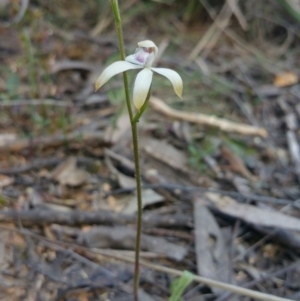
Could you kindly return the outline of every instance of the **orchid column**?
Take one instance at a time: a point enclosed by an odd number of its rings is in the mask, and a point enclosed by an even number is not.
[[[134,300],[138,301],[139,277],[139,269],[140,247],[142,224],[142,194],[139,158],[138,135],[137,126],[138,121],[145,109],[150,96],[150,89],[153,75],[153,71],[168,78],[172,84],[176,94],[180,97],[182,96],[182,89],[183,85],[182,80],[178,73],[170,69],[164,68],[153,68],[152,65],[158,53],[158,48],[152,41],[146,40],[138,43],[138,47],[133,55],[131,55],[125,58],[125,54],[120,14],[117,0],[111,0],[113,10],[118,34],[121,60],[113,63],[104,70],[96,82],[95,86],[96,90],[103,86],[109,79],[115,75],[123,72],[126,102],[131,123],[134,154],[138,210],[135,255],[134,286]],[[130,100],[130,96],[126,71],[127,71],[132,69],[142,69],[138,74],[135,81],[133,91],[133,102],[137,110],[137,112],[134,116]]]

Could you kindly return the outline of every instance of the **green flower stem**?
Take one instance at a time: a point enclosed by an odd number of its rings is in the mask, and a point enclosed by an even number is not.
[[[134,300],[138,301],[139,279],[139,273],[140,249],[142,226],[142,196],[141,177],[139,160],[139,156],[138,135],[137,123],[142,114],[146,108],[147,104],[143,105],[139,113],[134,116],[133,115],[130,98],[130,95],[127,75],[125,71],[123,74],[124,80],[124,86],[125,90],[126,102],[131,123],[133,147],[134,151],[135,171],[136,182],[138,211],[137,220],[137,229],[136,236],[135,257],[134,280]],[[117,29],[119,44],[121,59],[125,60],[126,55],[125,54],[121,20],[118,3],[118,0],[111,0],[112,7],[114,14]],[[147,103],[149,99],[150,91],[147,96]]]
[[[114,15],[117,31],[118,38],[119,44],[120,55],[122,60],[125,60],[126,57],[125,52],[124,42],[123,35],[121,18],[119,9],[118,0],[111,0],[112,7]],[[125,94],[126,102],[130,119],[131,120],[133,119],[133,115],[130,98],[130,91],[128,81],[127,73],[123,71],[123,78],[124,82]]]
[[[134,301],[138,301],[139,279],[139,275],[140,247],[141,243],[142,221],[142,194],[141,179],[139,159],[139,155],[138,136],[137,122],[132,122],[132,135],[134,152],[135,170],[136,183],[137,193],[137,205],[138,209],[137,220],[136,241],[135,250],[135,257],[134,280]]]

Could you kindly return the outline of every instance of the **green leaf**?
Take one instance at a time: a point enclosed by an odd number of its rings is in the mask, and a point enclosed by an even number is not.
[[[191,284],[194,278],[194,275],[188,271],[184,271],[181,277],[180,278],[176,278],[171,284],[170,291],[171,289],[171,295],[168,301],[183,301],[182,296],[182,295],[187,287]]]

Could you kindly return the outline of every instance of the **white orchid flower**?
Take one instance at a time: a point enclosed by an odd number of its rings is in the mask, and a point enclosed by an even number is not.
[[[146,40],[138,43],[138,47],[134,54],[126,57],[125,61],[118,61],[113,63],[104,70],[96,82],[95,86],[96,90],[103,86],[110,78],[117,74],[133,69],[144,69],[139,72],[136,78],[133,91],[133,102],[138,111],[140,110],[145,101],[151,85],[152,81],[153,73],[152,71],[164,76],[170,80],[173,86],[175,92],[181,99],[183,86],[182,80],[179,74],[171,69],[165,68],[155,68],[151,67],[153,63],[156,58],[158,52],[158,48],[151,40]]]

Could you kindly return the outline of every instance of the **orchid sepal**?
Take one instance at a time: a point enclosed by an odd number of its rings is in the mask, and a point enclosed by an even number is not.
[[[176,71],[166,68],[152,68],[150,69],[157,73],[166,77],[172,83],[175,93],[181,98],[182,98],[182,94],[183,86],[182,78],[180,76]]]
[[[104,70],[97,80],[95,84],[95,89],[96,91],[101,87],[111,78],[117,74],[133,69],[141,69],[142,67],[133,64],[125,61],[118,61],[113,63],[106,68]]]

